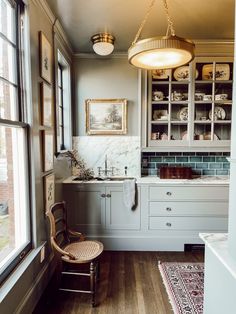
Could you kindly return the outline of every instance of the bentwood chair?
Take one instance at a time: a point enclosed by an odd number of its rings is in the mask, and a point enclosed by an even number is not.
[[[52,246],[56,251],[60,253],[62,262],[62,275],[88,276],[90,279],[90,290],[79,290],[60,287],[59,290],[83,293],[87,293],[92,295],[92,306],[96,306],[96,291],[97,281],[99,274],[99,257],[103,251],[103,244],[97,241],[85,240],[83,234],[68,229],[66,221],[66,206],[65,202],[59,202],[52,205],[46,213],[50,222],[50,237]],[[71,268],[79,265],[80,264],[88,264],[89,268],[89,272],[82,272]]]

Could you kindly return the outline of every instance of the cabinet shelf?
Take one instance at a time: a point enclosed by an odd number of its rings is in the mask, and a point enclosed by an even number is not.
[[[172,84],[180,85],[182,84],[187,85],[191,82],[189,81],[184,80],[178,81],[173,81],[175,80],[169,81],[160,81],[154,80],[156,81],[152,81],[152,85],[167,85],[169,84],[174,85]]]
[[[153,124],[168,124],[168,120],[154,120],[150,122]]]
[[[174,124],[177,125],[187,125],[189,121],[185,120],[184,121],[180,120],[171,120],[170,123],[174,125]]]
[[[194,120],[194,123],[201,124],[210,124],[213,122],[210,120]]]
[[[216,120],[215,119],[214,124],[231,124],[231,120]]]

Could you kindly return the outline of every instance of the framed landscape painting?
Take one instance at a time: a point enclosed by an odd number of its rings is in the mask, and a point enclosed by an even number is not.
[[[86,131],[88,135],[112,135],[127,134],[127,99],[86,99]]]
[[[44,79],[50,84],[51,84],[52,77],[51,79],[52,71],[52,48],[48,40],[42,31],[40,31],[39,33],[39,37],[40,57],[40,76]]]

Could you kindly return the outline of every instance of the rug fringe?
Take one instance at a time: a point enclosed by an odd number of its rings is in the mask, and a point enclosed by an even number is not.
[[[169,303],[171,304],[173,313],[176,314],[181,314],[176,307],[174,303],[174,300],[171,299],[172,292],[170,291],[168,287],[165,283],[164,279],[167,280],[166,275],[165,277],[164,270],[162,268],[162,262],[160,261],[158,261],[158,267],[161,275],[162,281],[166,291],[168,298]]]

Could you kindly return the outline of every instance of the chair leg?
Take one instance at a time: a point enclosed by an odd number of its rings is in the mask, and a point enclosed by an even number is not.
[[[92,296],[92,306],[95,307],[96,305],[96,294],[95,296],[96,292],[95,277],[95,273],[94,264],[92,261],[90,264],[90,288]]]

